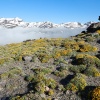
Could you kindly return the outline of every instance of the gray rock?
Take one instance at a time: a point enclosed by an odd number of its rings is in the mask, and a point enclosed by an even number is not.
[[[92,33],[92,37],[97,36],[99,36],[99,34],[95,32],[96,33]]]
[[[47,96],[44,94],[40,94],[41,97],[44,98]]]
[[[53,98],[53,100],[57,100],[59,99]]]
[[[0,87],[0,91],[3,91],[3,87],[1,85]]]
[[[66,94],[69,94],[71,92],[68,90],[67,89]]]
[[[100,27],[100,22],[96,23],[94,23],[92,27],[95,28],[96,28]]]
[[[30,56],[26,56],[22,57],[23,61],[27,61],[28,62],[32,61],[32,57]]]
[[[87,32],[92,33],[93,33],[97,30],[100,29],[100,22],[96,23],[94,23],[90,25],[87,29]]]

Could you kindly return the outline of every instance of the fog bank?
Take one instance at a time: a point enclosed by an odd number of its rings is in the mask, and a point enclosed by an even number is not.
[[[3,45],[11,43],[16,43],[24,41],[28,39],[32,39],[47,38],[58,38],[60,37],[65,38],[71,36],[77,35],[78,34],[84,30],[86,29],[84,28],[77,28],[73,29],[63,28],[53,28],[49,29],[37,28],[24,28],[20,27],[9,29],[2,27],[0,27],[0,45]]]

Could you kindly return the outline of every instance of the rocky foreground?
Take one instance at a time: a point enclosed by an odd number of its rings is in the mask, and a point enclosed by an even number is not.
[[[100,100],[100,28],[99,23],[94,23],[85,31],[75,36],[68,38],[57,38],[47,39],[47,38],[35,40],[28,40],[21,43],[11,44],[6,45],[4,46],[0,46],[0,99],[3,100]]]

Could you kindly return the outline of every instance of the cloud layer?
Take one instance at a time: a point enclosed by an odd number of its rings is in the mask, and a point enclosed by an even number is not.
[[[5,27],[0,27],[0,45],[3,45],[11,43],[16,43],[24,41],[28,39],[32,39],[45,38],[45,37],[48,38],[58,38],[60,37],[65,38],[71,36],[73,36],[80,33],[82,31],[86,29],[82,28],[71,29],[63,28],[54,28],[48,29],[34,28],[25,28],[19,27],[11,29],[3,28]]]

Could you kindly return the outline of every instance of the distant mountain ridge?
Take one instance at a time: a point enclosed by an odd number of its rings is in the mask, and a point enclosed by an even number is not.
[[[74,29],[72,28],[83,28],[87,27],[94,22],[88,22],[84,24],[77,22],[70,22],[58,24],[53,23],[48,21],[44,22],[25,22],[21,19],[17,17],[15,18],[0,18],[0,26],[2,26],[6,28],[22,27],[26,28],[25,27],[29,28],[33,27],[42,28],[56,28],[61,27]]]

